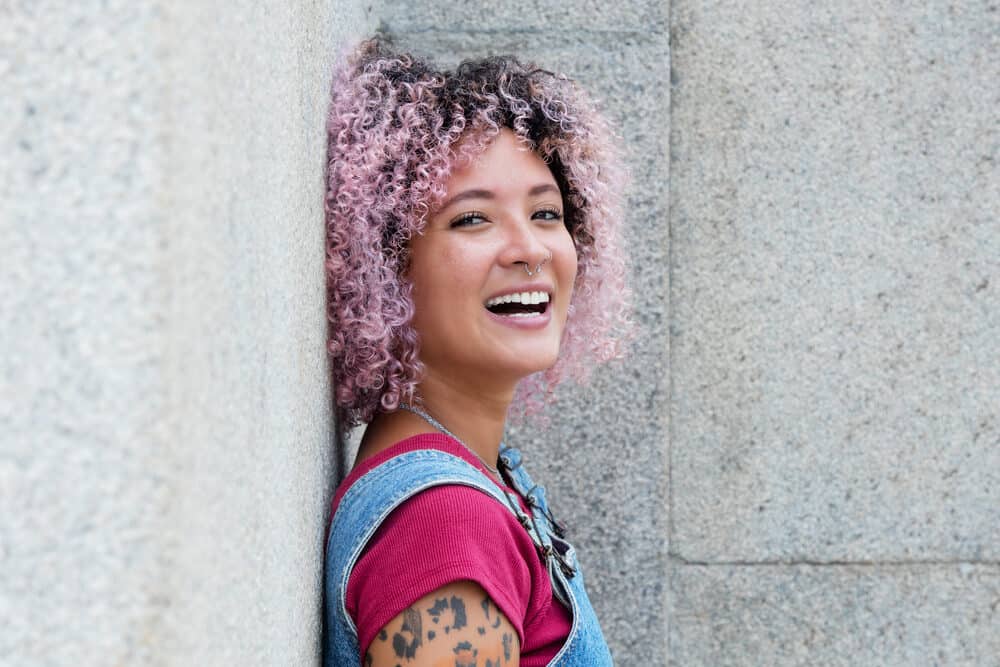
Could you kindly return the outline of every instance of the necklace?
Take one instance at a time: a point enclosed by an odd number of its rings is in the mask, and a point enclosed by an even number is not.
[[[554,548],[551,542],[547,543],[542,540],[541,528],[535,515],[536,509],[547,518],[556,536],[562,538],[564,534],[563,528],[557,523],[548,510],[541,507],[534,496],[530,492],[525,496],[524,491],[518,487],[517,482],[508,477],[507,480],[532,509],[526,513],[512,496],[515,491],[504,490],[503,496],[507,504],[529,536],[539,553],[541,559],[548,569],[553,588],[553,592],[568,608],[571,604],[566,598],[554,573],[554,568],[557,564],[566,577],[572,578],[576,571],[574,566],[567,562],[564,554]],[[412,413],[422,418],[435,428],[456,441],[472,454],[503,484],[505,479],[498,468],[490,465],[473,449],[429,414],[421,409],[401,402],[398,408]],[[512,470],[500,459],[505,473],[510,474]],[[505,447],[501,442],[501,452]]]
[[[432,426],[455,440],[478,459],[491,473],[499,479],[501,477],[500,472],[497,467],[491,465],[484,459],[473,449],[445,427],[433,417],[421,409],[401,402],[398,407],[403,410],[410,412],[422,418]]]

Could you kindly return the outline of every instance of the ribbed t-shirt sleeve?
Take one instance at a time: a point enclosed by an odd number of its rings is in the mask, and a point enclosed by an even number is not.
[[[418,599],[448,584],[471,579],[483,588],[512,624],[523,643],[525,623],[534,583],[527,559],[535,554],[529,537],[507,508],[481,491],[461,485],[447,485],[429,488],[407,500],[390,514],[370,541],[350,576],[346,599],[347,609],[357,626],[361,656],[382,627]]]

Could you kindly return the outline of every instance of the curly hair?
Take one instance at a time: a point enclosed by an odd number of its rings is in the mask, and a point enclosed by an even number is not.
[[[401,400],[411,401],[422,376],[418,336],[410,324],[414,313],[411,285],[404,279],[410,238],[420,233],[428,215],[444,197],[446,180],[455,168],[483,151],[504,127],[513,131],[547,163],[564,196],[564,219],[578,254],[578,270],[558,360],[553,367],[524,379],[518,386],[516,405],[531,413],[549,398],[554,387],[567,377],[585,380],[592,365],[620,356],[623,341],[631,334],[630,296],[625,283],[625,264],[619,236],[620,204],[624,175],[615,141],[608,125],[577,86],[567,78],[505,56],[465,62],[450,72],[397,50],[383,37],[363,42],[335,71],[328,125],[328,178],[325,202],[329,340],[338,417],[347,428],[371,420],[379,410],[394,411]]]

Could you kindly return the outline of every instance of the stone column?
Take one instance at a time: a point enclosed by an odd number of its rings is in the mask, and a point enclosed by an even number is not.
[[[335,54],[374,27],[370,2],[193,2],[8,2],[0,12],[0,232],[1,367],[0,386],[0,663],[14,665],[155,665],[318,664],[321,621],[321,556],[331,481],[331,419],[325,341],[322,196],[329,75]]]

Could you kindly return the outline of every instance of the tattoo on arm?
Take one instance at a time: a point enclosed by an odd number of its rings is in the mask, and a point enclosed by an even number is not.
[[[403,611],[403,623],[400,631],[393,635],[393,648],[397,657],[404,658],[408,660],[413,658],[422,643],[421,617],[419,611],[411,607]]]
[[[444,611],[450,611],[450,623],[442,626],[446,635],[453,630],[459,630],[467,626],[467,621],[466,607],[464,602],[459,596],[451,596],[450,599],[446,598],[437,598],[431,607],[427,608],[427,613],[435,625],[441,624],[442,618],[446,618]]]
[[[388,623],[370,644],[364,660],[364,667],[414,667],[418,665],[434,665],[438,667],[514,667],[519,664],[519,649],[518,638],[510,622],[479,585],[469,581],[461,581],[443,587],[434,593],[416,601]],[[450,638],[437,642],[446,635]]]
[[[495,609],[493,616],[493,621],[490,627],[494,629],[498,628],[501,622],[499,610],[495,608],[490,598],[487,596],[482,600],[481,604],[486,620],[490,622],[491,614],[491,608]]]
[[[457,644],[453,650],[455,654],[455,667],[476,667],[476,657],[479,651],[474,648],[470,642],[465,641]]]
[[[450,606],[453,613],[453,622],[452,627],[457,630],[467,626],[466,609],[463,600],[456,596],[452,596],[450,602]]]

